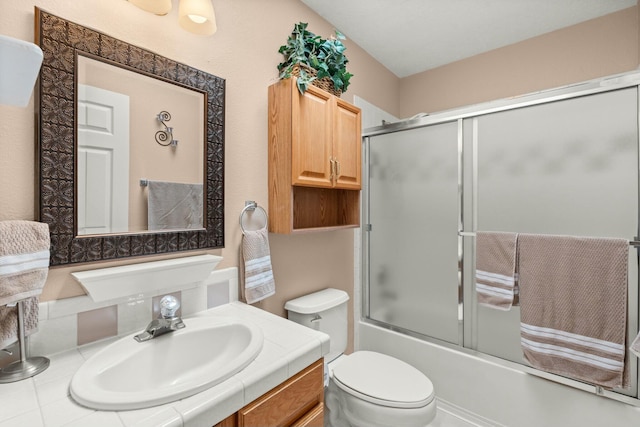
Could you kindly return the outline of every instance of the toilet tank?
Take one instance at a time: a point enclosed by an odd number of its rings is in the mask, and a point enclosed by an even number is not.
[[[344,353],[347,345],[348,324],[347,319],[347,302],[349,298],[348,293],[337,289],[330,288],[315,292],[286,302],[285,307],[288,313],[288,318],[293,321],[308,327],[328,334],[330,338],[330,350],[329,354],[325,355],[325,362],[329,362]]]

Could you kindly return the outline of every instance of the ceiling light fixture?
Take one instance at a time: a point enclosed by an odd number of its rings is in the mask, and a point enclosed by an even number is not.
[[[211,0],[180,0],[179,3],[178,21],[180,26],[184,29],[195,34],[202,35],[211,35],[215,33],[217,29],[214,10]],[[171,0],[127,0],[131,3],[145,11],[159,15],[166,15],[172,9]]]
[[[128,0],[128,1],[141,9],[154,14],[159,15],[166,15],[171,11],[172,7],[171,0]]]
[[[179,7],[179,23],[182,28],[193,33],[201,35],[211,35],[215,33],[217,29],[214,10],[211,0],[180,0]]]

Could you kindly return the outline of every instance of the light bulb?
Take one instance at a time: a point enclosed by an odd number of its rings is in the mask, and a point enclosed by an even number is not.
[[[207,18],[202,16],[189,14],[191,15],[188,15],[189,19],[198,24],[201,24],[207,21]]]
[[[180,0],[179,7],[179,24],[186,30],[196,34],[205,35],[210,35],[215,33],[217,28],[216,26],[214,9],[211,0]]]

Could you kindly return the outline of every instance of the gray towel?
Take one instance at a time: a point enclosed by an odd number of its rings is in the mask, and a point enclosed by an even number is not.
[[[628,371],[625,367],[626,347],[628,240],[562,236],[518,234],[518,259],[521,315],[521,343],[525,360],[538,369],[578,379],[607,388],[628,387]]]
[[[476,232],[476,291],[478,303],[493,308],[501,310],[509,310],[517,301],[517,295],[515,283],[516,265],[516,254],[517,234],[501,232]]]
[[[12,220],[0,222],[0,348],[6,347],[17,339],[17,312],[15,307],[5,306],[25,299],[25,336],[35,331],[37,327],[38,315],[38,298],[47,279],[50,254],[49,250],[50,246],[49,228],[47,224],[31,221]]]
[[[204,227],[203,222],[203,184],[188,184],[171,182],[155,181],[148,181],[148,230],[173,229],[200,229]]]
[[[243,269],[242,273],[243,284],[242,288],[245,300],[248,304],[252,304],[275,294],[275,284],[271,262],[267,230],[265,228],[257,231],[244,231],[242,241],[242,264]]]

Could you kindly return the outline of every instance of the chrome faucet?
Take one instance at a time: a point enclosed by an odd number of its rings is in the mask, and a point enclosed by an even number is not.
[[[170,295],[166,295],[161,299],[160,306],[161,317],[150,322],[144,331],[139,334],[134,336],[134,339],[139,342],[144,342],[166,333],[175,331],[186,327],[181,318],[174,315],[180,306],[180,304],[176,298]]]

